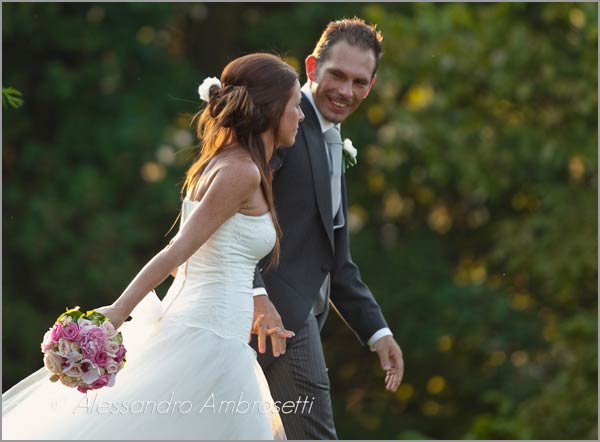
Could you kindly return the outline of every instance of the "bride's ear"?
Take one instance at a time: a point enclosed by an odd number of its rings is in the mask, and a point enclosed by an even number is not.
[[[317,59],[314,55],[310,54],[312,55],[307,56],[305,60],[305,67],[306,69],[307,79],[311,81],[315,81],[317,66]]]

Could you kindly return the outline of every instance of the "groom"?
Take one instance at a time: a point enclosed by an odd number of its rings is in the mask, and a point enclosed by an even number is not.
[[[367,344],[378,354],[382,368],[386,371],[386,389],[396,391],[404,373],[402,353],[391,332],[373,295],[361,279],[358,268],[351,259],[349,246],[346,187],[342,163],[342,148],[340,125],[368,95],[376,79],[375,75],[381,54],[382,34],[359,18],[329,22],[312,54],[305,59],[308,81],[304,86],[301,107],[305,117],[292,148],[279,150],[272,162],[274,173],[273,188],[275,204],[282,233],[280,260],[278,267],[263,274],[256,272],[254,294],[255,316],[264,315],[263,326],[266,330],[280,326],[297,333],[286,343],[271,333],[272,348],[265,349],[265,330],[252,330],[261,337],[253,336],[252,346],[259,349],[258,359],[265,373],[274,401],[281,403],[309,400],[312,404],[308,411],[287,413],[283,407],[280,412],[288,439],[336,439],[330,395],[330,386],[320,335],[331,303],[362,342]]]

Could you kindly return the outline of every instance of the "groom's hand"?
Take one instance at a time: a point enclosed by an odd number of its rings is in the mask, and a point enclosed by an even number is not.
[[[404,372],[404,365],[402,351],[392,336],[388,335],[381,338],[374,343],[373,346],[379,357],[381,366],[386,373],[385,382],[387,391],[395,392],[401,383]]]
[[[286,347],[286,339],[293,337],[294,333],[285,329],[283,325],[279,314],[274,306],[266,295],[258,295],[253,297],[254,303],[254,319],[251,333],[258,335],[258,349],[259,353],[265,353],[266,349],[266,337],[270,336],[272,345],[273,353],[275,357],[285,353]]]

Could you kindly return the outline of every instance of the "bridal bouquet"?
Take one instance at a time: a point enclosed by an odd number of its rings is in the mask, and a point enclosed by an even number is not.
[[[44,335],[41,349],[44,354],[44,365],[51,374],[50,381],[55,382],[59,381],[67,387],[76,388],[83,393],[91,390],[114,385],[116,374],[121,370],[125,363],[125,350],[121,333],[117,332],[107,317],[98,312],[91,310],[84,313],[80,311],[78,306],[59,316],[54,324]]]

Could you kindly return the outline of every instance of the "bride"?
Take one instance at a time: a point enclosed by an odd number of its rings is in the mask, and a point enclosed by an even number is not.
[[[297,73],[279,58],[269,54],[251,54],[234,60],[225,67],[220,80],[206,81],[200,92],[209,102],[198,118],[198,134],[202,147],[201,153],[186,174],[180,229],[173,240],[147,263],[113,304],[99,309],[122,331],[127,353],[127,364],[117,376],[114,387],[90,391],[84,394],[48,380],[48,371],[40,369],[4,393],[2,439],[285,439],[277,403],[273,401],[255,353],[247,344],[250,332],[258,330],[284,341],[294,333],[278,328],[266,329],[259,316],[253,324],[252,284],[256,262],[271,252],[270,265],[277,265],[280,231],[274,209],[268,160],[278,146],[292,146],[299,122],[305,117],[300,109],[300,88]],[[176,276],[164,300],[160,301],[153,291],[176,268]],[[131,314],[132,320],[124,323]]]

